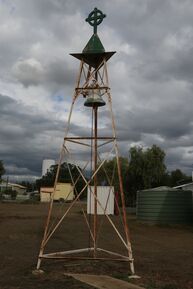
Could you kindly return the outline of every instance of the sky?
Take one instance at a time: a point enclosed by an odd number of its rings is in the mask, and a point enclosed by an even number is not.
[[[108,63],[108,70],[119,145],[121,155],[128,157],[129,148],[135,144],[147,148],[155,144],[161,147],[166,153],[166,164],[169,171],[179,168],[189,175],[193,168],[193,19],[193,0],[91,0],[0,0],[0,158],[4,163],[6,170],[6,175],[19,181],[23,179],[39,177],[41,173],[42,160],[47,158],[57,160],[62,142],[79,66],[79,61],[68,54],[82,51],[92,34],[92,28],[85,20],[90,12],[96,7],[103,11],[107,16],[98,28],[98,34],[104,46],[106,51],[117,51]],[[81,135],[88,131],[89,114],[84,108],[79,108],[75,112],[71,127],[74,135]],[[105,114],[100,119],[104,132],[109,130],[105,120]]]

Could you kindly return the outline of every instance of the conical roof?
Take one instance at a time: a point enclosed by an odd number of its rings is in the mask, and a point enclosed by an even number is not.
[[[93,34],[88,42],[82,52],[85,53],[104,53],[105,51],[105,50],[100,39],[97,34]]]

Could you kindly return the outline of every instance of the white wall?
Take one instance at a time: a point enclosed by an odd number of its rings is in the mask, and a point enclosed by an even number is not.
[[[102,215],[104,214],[104,210],[106,209],[105,213],[109,215],[111,214],[112,216],[114,213],[114,187],[106,186],[97,186],[97,198],[99,202],[97,202],[97,213],[98,215]],[[89,186],[87,192],[87,213],[90,214],[94,214],[94,199],[95,199],[93,194],[94,192],[94,186]],[[101,206],[99,204],[100,201]]]
[[[42,166],[42,176],[44,176],[52,165],[55,165],[55,160],[49,159],[45,159],[44,161],[43,159]]]

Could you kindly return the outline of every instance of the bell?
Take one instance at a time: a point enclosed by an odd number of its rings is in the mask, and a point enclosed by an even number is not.
[[[101,96],[100,89],[96,88],[97,89],[90,89],[88,92],[85,103],[84,102],[84,106],[91,107],[98,107],[106,105],[105,101],[103,100]]]

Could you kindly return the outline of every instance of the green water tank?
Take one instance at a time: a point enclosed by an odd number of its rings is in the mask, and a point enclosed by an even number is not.
[[[186,191],[165,187],[152,188],[153,189],[138,191],[137,196],[137,219],[141,221],[149,222],[154,223],[177,224],[185,224],[192,223],[193,219],[192,214],[192,191]]]

